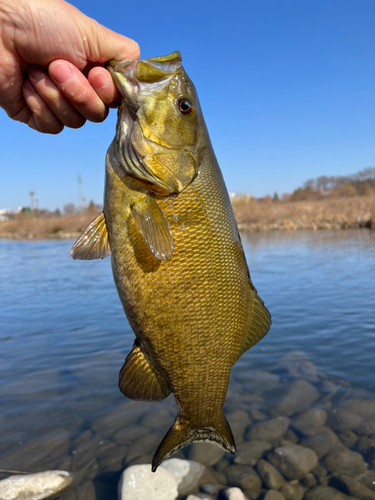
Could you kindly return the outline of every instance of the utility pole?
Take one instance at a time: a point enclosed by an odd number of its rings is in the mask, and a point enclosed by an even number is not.
[[[30,191],[29,193],[31,200],[31,211],[34,216],[34,196],[35,192],[34,191]]]
[[[83,197],[82,182],[81,175],[78,175],[78,192],[79,198],[78,207],[82,206],[82,208],[85,204],[86,200],[84,196]]]
[[[35,198],[35,208],[36,216],[40,215],[39,214],[39,202],[38,198]]]

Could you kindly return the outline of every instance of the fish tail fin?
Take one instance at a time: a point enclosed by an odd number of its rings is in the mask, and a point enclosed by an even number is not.
[[[189,425],[189,421],[178,414],[174,423],[170,428],[160,444],[153,458],[152,465],[152,471],[155,472],[160,464],[166,459],[182,448],[194,442],[211,442],[219,446],[229,453],[234,454],[236,448],[234,438],[229,423],[223,414],[221,421],[212,426],[208,426],[204,428],[195,428]]]

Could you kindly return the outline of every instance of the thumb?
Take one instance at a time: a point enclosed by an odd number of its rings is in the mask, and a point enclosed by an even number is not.
[[[84,26],[80,29],[84,43],[87,61],[94,63],[104,63],[112,59],[119,61],[130,60],[138,60],[140,56],[140,49],[138,43],[131,39],[112,31],[90,18],[86,18],[87,20]]]

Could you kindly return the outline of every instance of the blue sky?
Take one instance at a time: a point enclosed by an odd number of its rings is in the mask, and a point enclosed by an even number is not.
[[[307,179],[321,175],[346,175],[375,164],[375,29],[375,0],[252,0],[221,3],[203,0],[184,3],[167,0],[160,2],[145,0],[134,2],[73,0],[73,4],[85,13],[110,28],[134,39],[140,44],[143,58],[161,55],[180,50],[185,68],[196,85],[212,141],[230,192],[248,192],[255,196],[292,191]],[[15,208],[20,205],[29,205],[29,190],[35,191],[40,207],[54,209],[70,202],[78,203],[78,174],[81,178],[85,198],[101,203],[104,183],[104,156],[115,130],[116,110],[101,124],[87,124],[80,130],[65,130],[57,136],[41,135],[21,124],[11,121],[0,109],[0,208]]]

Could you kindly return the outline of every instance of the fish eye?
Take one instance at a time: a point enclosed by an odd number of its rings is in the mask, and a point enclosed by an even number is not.
[[[178,104],[179,110],[182,114],[186,115],[190,115],[194,110],[194,107],[190,100],[186,98],[183,98],[179,100]]]

